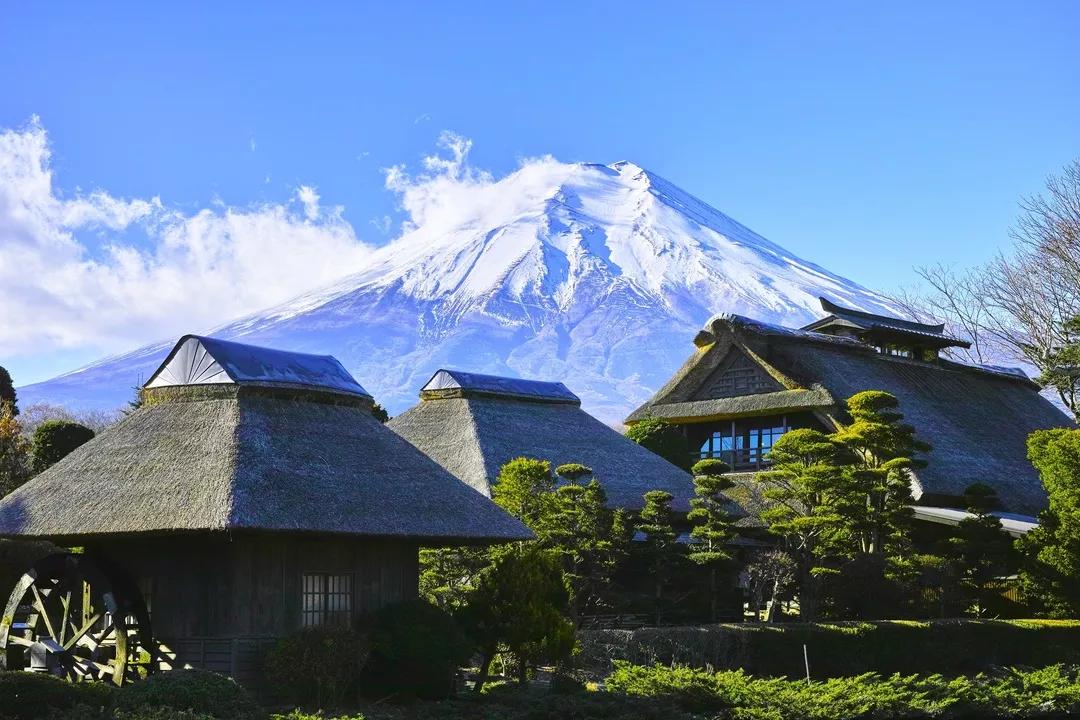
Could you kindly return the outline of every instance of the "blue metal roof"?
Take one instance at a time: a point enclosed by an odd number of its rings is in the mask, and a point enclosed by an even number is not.
[[[539,381],[474,373],[448,369],[439,369],[422,388],[421,392],[439,390],[458,390],[477,393],[546,401],[579,403],[580,399],[561,382]]]
[[[146,384],[147,388],[207,384],[252,384],[315,388],[368,397],[372,397],[333,356],[308,354],[260,347],[203,336],[187,335],[179,340],[166,359]]]

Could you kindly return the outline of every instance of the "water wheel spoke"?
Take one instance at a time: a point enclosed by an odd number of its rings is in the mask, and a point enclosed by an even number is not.
[[[49,636],[55,639],[58,637],[50,619],[41,593],[35,585],[31,585],[31,589],[34,599],[34,604],[39,612],[39,617],[44,623]]]
[[[63,609],[62,618],[60,625],[60,634],[58,641],[62,646],[65,641],[65,637],[70,621],[71,600],[72,596],[69,589],[61,598],[61,604]]]
[[[15,635],[11,635],[8,639],[9,643],[26,647],[32,647],[34,644],[33,640],[20,636]]]
[[[63,648],[69,650],[78,643],[80,643],[84,637],[101,618],[101,613],[95,613],[75,634],[64,643]]]

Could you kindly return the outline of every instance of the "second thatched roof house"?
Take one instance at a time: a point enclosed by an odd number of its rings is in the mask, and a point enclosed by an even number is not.
[[[643,504],[642,494],[654,489],[666,490],[674,496],[673,508],[685,512],[694,491],[691,475],[640,446],[582,410],[579,398],[561,383],[519,379],[440,369],[420,391],[420,403],[388,422],[389,427],[474,489],[488,496],[503,464],[520,456],[550,461],[553,467],[566,463],[580,463],[589,467],[603,485],[612,506],[638,510]]]
[[[683,428],[696,458],[719,457],[746,474],[743,485],[753,487],[753,474],[768,466],[771,445],[788,429],[808,427],[831,431],[845,421],[843,402],[863,390],[884,390],[896,396],[906,420],[933,449],[914,479],[913,494],[919,505],[964,508],[964,490],[977,482],[992,486],[1005,510],[1031,516],[1044,507],[1047,499],[1036,472],[1026,458],[1026,438],[1033,430],[1072,425],[1071,420],[1039,394],[1040,388],[1019,370],[961,364],[939,356],[942,349],[967,343],[947,336],[942,325],[929,325],[845,308],[821,299],[826,316],[800,330],[784,328],[736,315],[716,315],[694,339],[696,349],[668,383],[625,420],[630,425],[646,417],[663,418]]]

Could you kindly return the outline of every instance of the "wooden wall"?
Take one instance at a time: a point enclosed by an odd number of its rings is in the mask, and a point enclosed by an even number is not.
[[[99,549],[128,570],[147,592],[155,638],[176,641],[188,638],[222,638],[279,637],[301,627],[301,578],[304,573],[352,574],[353,619],[358,622],[366,614],[397,601],[414,598],[418,593],[418,547],[415,542],[373,539],[326,539],[270,534],[225,534],[213,538],[180,536],[111,541]]]

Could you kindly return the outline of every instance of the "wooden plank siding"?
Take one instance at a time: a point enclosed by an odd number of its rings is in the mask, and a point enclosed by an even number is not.
[[[364,617],[387,605],[418,596],[418,544],[414,541],[233,533],[230,537],[189,537],[179,536],[119,540],[113,539],[93,547],[126,569],[147,592],[154,637],[172,650],[174,667],[188,665],[230,674],[240,681],[253,681],[259,664],[257,658],[273,640],[301,628],[302,577],[307,572],[351,575],[351,621],[355,627]]]

